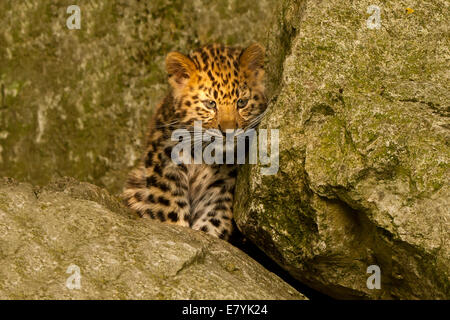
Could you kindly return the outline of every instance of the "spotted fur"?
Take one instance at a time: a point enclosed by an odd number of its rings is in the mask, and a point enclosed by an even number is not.
[[[174,51],[166,57],[166,65],[171,91],[157,108],[150,127],[146,150],[141,165],[131,172],[123,194],[126,203],[141,216],[169,223],[181,225],[205,232],[227,240],[232,231],[232,209],[234,188],[237,172],[237,165],[177,164],[171,160],[171,151],[176,142],[171,141],[172,131],[179,128],[191,130],[195,121],[202,121],[203,128],[224,130],[231,129],[245,129],[257,126],[266,107],[263,79],[264,49],[257,43],[243,50],[238,48],[215,45],[206,46],[193,52],[189,57]]]

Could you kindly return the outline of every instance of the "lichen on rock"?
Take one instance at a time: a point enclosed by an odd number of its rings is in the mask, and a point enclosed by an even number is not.
[[[450,192],[448,183],[450,154],[448,116],[448,71],[445,9],[440,1],[423,1],[417,4],[414,14],[407,14],[402,3],[388,1],[381,4],[381,28],[371,30],[366,27],[368,1],[345,3],[334,1],[284,1],[286,7],[278,15],[279,22],[272,33],[271,43],[284,47],[277,52],[284,52],[282,65],[279,54],[272,58],[273,64],[283,66],[280,70],[271,71],[271,87],[274,95],[269,112],[259,127],[280,129],[280,170],[275,176],[260,176],[260,166],[247,166],[240,172],[236,196],[235,217],[242,232],[295,277],[322,292],[337,298],[450,298],[449,210]],[[367,269],[371,264],[381,267],[381,290],[371,290],[366,286]],[[285,12],[300,12],[298,21],[293,21]]]

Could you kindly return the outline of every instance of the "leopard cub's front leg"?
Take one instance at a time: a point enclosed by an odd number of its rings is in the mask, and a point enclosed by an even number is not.
[[[189,196],[191,200],[191,227],[196,230],[200,230],[217,237],[227,240],[232,232],[232,222],[233,214],[232,210],[234,189],[237,171],[236,165],[218,165],[214,166],[202,165],[192,165],[188,167],[190,175],[190,185]]]
[[[189,227],[191,218],[190,204],[188,195],[189,183],[186,166],[175,164],[169,157],[168,151],[171,148],[164,143],[153,143],[148,147],[143,165],[132,171],[128,179],[127,186],[123,194],[124,199],[129,207],[138,213],[141,217],[155,219],[160,221]]]

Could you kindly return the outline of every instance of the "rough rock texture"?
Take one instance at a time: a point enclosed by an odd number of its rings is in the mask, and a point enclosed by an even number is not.
[[[8,176],[38,184],[44,185],[53,177],[70,176],[102,186],[115,193],[121,190],[126,175],[141,155],[148,119],[153,109],[166,92],[166,77],[163,68],[165,55],[172,50],[187,51],[202,44],[217,42],[233,45],[246,45],[253,41],[261,41],[266,35],[266,26],[270,25],[274,0],[245,1],[237,0],[173,0],[138,1],[134,0],[102,1],[84,1],[79,3],[81,11],[81,30],[70,30],[66,27],[67,7],[75,3],[67,0],[55,1],[32,0],[28,1],[0,1],[0,176]]]
[[[259,165],[246,167],[240,172],[235,211],[237,223],[242,232],[295,277],[322,292],[337,298],[450,298],[450,178],[449,71],[448,3],[440,1],[385,1],[381,2],[381,29],[369,30],[366,25],[368,7],[373,1],[287,1],[283,2],[271,39],[270,90],[274,96],[268,115],[260,127],[280,129],[280,171],[274,176],[261,176]],[[381,269],[381,289],[369,290],[366,285],[368,265],[378,265]],[[415,11],[408,14],[407,7]]]
[[[73,180],[60,180],[45,188],[34,188],[30,184],[18,183],[10,179],[0,179],[0,299],[307,299],[246,255],[226,242],[190,229],[136,218],[128,213],[117,201],[104,190],[86,183],[79,183]],[[71,264],[80,267],[81,288],[69,290],[65,283],[72,273],[65,273]]]

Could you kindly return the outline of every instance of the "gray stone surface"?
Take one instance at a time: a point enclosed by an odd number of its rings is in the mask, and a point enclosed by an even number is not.
[[[59,180],[44,188],[36,188],[29,184],[16,182],[11,179],[0,179],[0,299],[306,299],[305,297],[238,249],[226,242],[190,229],[137,218],[120,205],[118,201],[104,190],[87,183],[80,183],[72,179]],[[66,272],[71,264],[80,267],[81,288],[69,290],[66,286],[66,281],[72,275]]]
[[[269,43],[271,59],[269,66],[270,89],[273,95],[269,113],[260,127],[280,129],[280,171],[274,176],[261,176],[259,166],[246,167],[239,173],[235,214],[239,229],[295,277],[322,292],[337,298],[428,298],[450,298],[450,217],[449,162],[450,156],[448,32],[448,5],[440,1],[424,1],[407,3],[415,12],[407,13],[405,3],[394,1],[381,2],[381,29],[370,30],[365,26],[369,15],[366,11],[372,1],[284,1]],[[366,285],[368,265],[379,265],[381,269],[381,290],[369,290]]]

